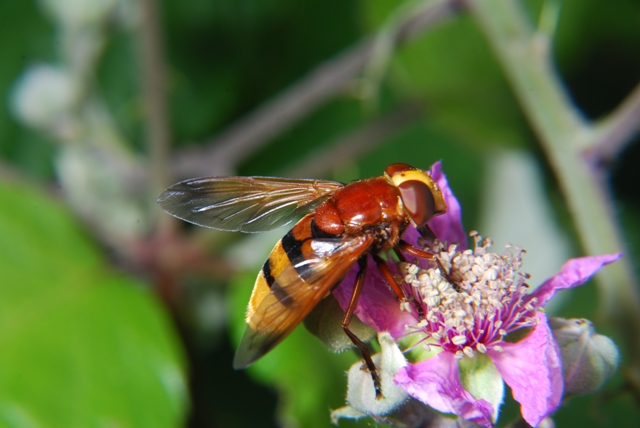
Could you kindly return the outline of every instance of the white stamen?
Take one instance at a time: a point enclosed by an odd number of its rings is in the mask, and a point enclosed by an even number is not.
[[[485,271],[484,267],[480,264],[474,264],[472,268],[472,270],[476,277],[482,278],[485,272]],[[478,258],[476,258],[476,263],[482,263],[482,259],[478,260]]]
[[[459,336],[454,336],[452,339],[452,343],[459,346],[465,344],[467,341],[467,337],[464,335],[457,335]]]
[[[466,355],[471,357],[476,352],[487,353],[487,345],[501,353],[503,348],[489,344],[498,342],[510,332],[534,323],[537,299],[530,299],[525,306],[524,297],[528,292],[524,276],[520,273],[522,249],[510,247],[502,254],[493,253],[489,248],[491,240],[482,238],[477,232],[473,232],[474,248],[461,251],[454,245],[449,245],[445,251],[445,244],[438,241],[430,243],[428,248],[438,259],[440,266],[430,261],[426,270],[410,263],[399,263],[398,268],[408,284],[413,286],[413,294],[423,307],[424,319],[412,326],[426,334],[441,345],[464,346],[463,350],[456,352],[456,359]],[[451,278],[445,279],[443,271],[447,271]],[[486,332],[491,332],[491,337],[485,337]]]
[[[477,278],[475,274],[470,270],[471,271],[467,271],[464,275],[464,280],[469,282],[472,283],[477,281]]]
[[[498,277],[498,271],[496,267],[491,267],[484,273],[483,278],[483,279],[491,281],[495,281]]]

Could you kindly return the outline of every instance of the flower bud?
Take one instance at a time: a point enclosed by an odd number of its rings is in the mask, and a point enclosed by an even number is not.
[[[376,393],[369,370],[363,369],[363,362],[359,361],[352,366],[348,373],[348,382],[347,401],[349,406],[338,409],[332,412],[332,418],[335,422],[339,418],[351,418],[356,419],[367,415],[376,417],[386,415],[395,410],[408,399],[408,395],[401,386],[395,384],[394,379],[398,370],[407,364],[406,359],[389,333],[383,332],[378,335],[378,339],[381,346],[381,352],[372,357],[381,380],[382,397],[376,397]]]
[[[585,319],[573,319],[551,318],[550,323],[554,336],[560,346],[563,362],[563,375],[565,383],[565,396],[572,396],[586,394],[597,391],[614,373],[617,369],[619,364],[619,352],[615,344],[610,338],[596,333],[592,323]]]

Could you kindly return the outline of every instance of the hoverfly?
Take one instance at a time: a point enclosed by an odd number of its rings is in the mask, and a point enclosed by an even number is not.
[[[351,299],[342,321],[344,331],[361,352],[373,379],[377,397],[381,397],[380,380],[366,345],[348,329],[363,287],[369,255],[397,297],[404,303],[408,300],[381,255],[393,250],[402,261],[404,253],[423,258],[433,258],[432,254],[413,247],[401,238],[410,223],[426,237],[435,238],[427,224],[434,216],[446,213],[446,203],[441,190],[428,173],[406,164],[396,163],[387,167],[383,176],[345,184],[320,179],[293,179],[270,177],[215,177],[186,180],[172,185],[157,198],[158,203],[163,210],[178,218],[198,225],[226,231],[259,232],[270,230],[289,223],[299,214],[307,213],[275,246],[258,274],[248,306],[246,319],[248,326],[234,358],[234,368],[243,368],[251,364],[278,344],[308,315],[310,311],[340,283],[350,269],[357,263],[359,268]]]

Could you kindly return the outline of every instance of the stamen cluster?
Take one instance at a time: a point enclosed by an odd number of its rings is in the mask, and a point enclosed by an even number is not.
[[[421,343],[426,347],[435,345],[455,354],[458,359],[466,355],[472,358],[475,352],[486,353],[489,348],[501,352],[500,344],[508,333],[524,327],[533,326],[536,307],[536,298],[527,298],[528,286],[525,281],[530,276],[519,272],[522,262],[522,256],[525,251],[517,247],[508,246],[502,255],[487,251],[492,244],[491,239],[484,239],[473,231],[474,247],[460,252],[455,244],[444,249],[444,244],[436,242],[430,250],[435,254],[438,262],[425,269],[410,263],[399,263],[399,270],[404,276],[404,281],[411,286],[412,293],[424,316],[418,323],[407,327],[407,334],[420,333],[426,334]]]

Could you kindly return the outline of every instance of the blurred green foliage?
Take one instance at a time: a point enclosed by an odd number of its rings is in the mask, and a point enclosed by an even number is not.
[[[1,184],[0,190],[0,238],[0,271],[2,275],[0,293],[0,425],[21,427],[60,426],[74,427],[91,426],[153,427],[177,425],[183,418],[187,400],[183,356],[174,331],[162,308],[142,283],[112,270],[98,247],[93,243],[64,206],[38,191],[23,185]]]
[[[40,190],[55,182],[54,162],[59,149],[54,139],[20,123],[11,113],[12,91],[22,72],[35,63],[60,63],[60,37],[36,0],[0,1],[0,95],[0,165],[29,178],[20,184],[0,179],[0,427],[162,426],[180,426],[186,420],[193,427],[287,426],[329,427],[329,409],[343,406],[346,380],[344,372],[358,357],[354,354],[332,355],[302,328],[246,372],[231,371],[232,353],[244,327],[243,312],[259,265],[222,280],[229,291],[224,302],[230,313],[229,333],[218,333],[227,326],[195,320],[201,303],[178,296],[176,318],[157,300],[153,273],[135,265],[135,274],[122,272],[110,250],[98,245],[92,225]],[[440,159],[464,210],[464,220],[469,229],[477,227],[484,173],[496,151],[517,148],[533,154],[546,173],[546,187],[559,219],[571,230],[562,198],[533,135],[495,59],[473,21],[462,12],[394,52],[376,98],[363,103],[352,89],[329,101],[235,165],[241,175],[278,175],[308,156],[411,100],[426,106],[422,115],[358,158],[341,160],[340,167],[326,170],[342,181],[379,175],[389,162],[407,162],[425,168]],[[399,3],[386,0],[345,1],[167,0],[159,1],[169,75],[170,127],[176,150],[203,143],[328,60],[387,23]],[[588,117],[597,118],[613,110],[636,85],[640,74],[640,3],[635,0],[563,0],[553,44],[557,66],[575,100]],[[142,158],[146,156],[137,31],[115,26],[96,65],[94,89],[106,104],[118,130]],[[606,387],[608,396],[576,397],[557,413],[557,426],[634,426],[640,412],[624,393],[620,376]],[[612,182],[634,260],[640,260],[640,199],[637,170],[640,148],[632,144],[613,167]],[[564,310],[572,316],[595,316],[597,301],[594,288],[586,286]],[[505,423],[515,417],[518,408],[512,401],[501,417]],[[215,232],[207,231],[214,254],[224,254],[227,248],[216,245]],[[544,2],[529,0],[530,12],[537,16]],[[341,421],[340,426],[369,426],[368,422]],[[209,294],[220,301],[217,277]],[[195,283],[190,276],[181,283],[187,289]]]

